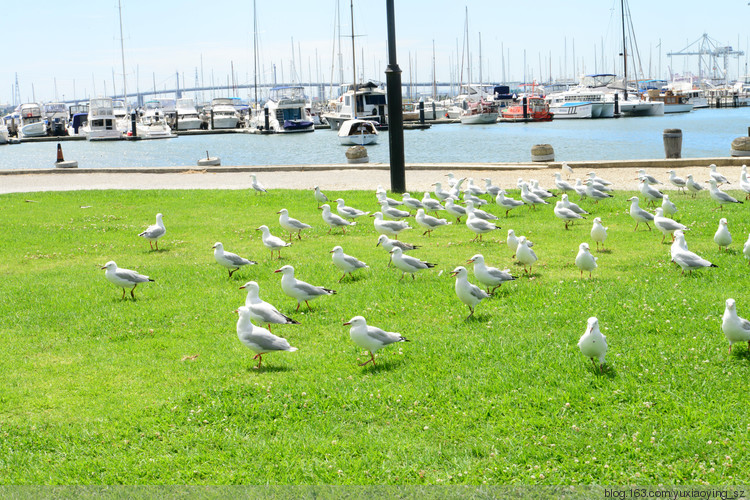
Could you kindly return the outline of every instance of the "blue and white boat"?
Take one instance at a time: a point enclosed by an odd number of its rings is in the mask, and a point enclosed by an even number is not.
[[[278,86],[271,89],[269,98],[265,104],[263,113],[256,118],[256,127],[260,129],[266,129],[270,132],[279,133],[314,132],[314,124],[307,108],[307,100],[302,86]],[[269,119],[266,125],[266,115]]]

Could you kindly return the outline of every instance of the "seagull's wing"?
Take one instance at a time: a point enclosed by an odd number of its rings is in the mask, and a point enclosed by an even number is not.
[[[239,266],[251,264],[254,262],[244,258],[243,258],[236,254],[229,252],[225,251],[223,255],[232,265]]]
[[[388,332],[383,330],[379,328],[368,325],[367,328],[367,335],[371,338],[384,345],[386,345],[404,340],[405,340],[401,334],[393,332]]]
[[[134,271],[126,269],[118,268],[115,273],[118,278],[122,280],[128,281],[135,284],[150,281],[149,277],[138,273]]]
[[[353,267],[355,268],[359,268],[368,267],[365,263],[352,256],[348,255],[343,255],[343,259],[348,265]]]

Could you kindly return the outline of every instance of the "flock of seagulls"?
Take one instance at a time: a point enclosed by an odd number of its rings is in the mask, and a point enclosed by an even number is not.
[[[562,171],[554,173],[556,194],[539,186],[538,181],[518,179],[521,200],[516,200],[486,178],[484,188],[474,184],[473,180],[448,175],[447,191],[439,181],[434,184],[434,193],[426,192],[420,201],[405,192],[401,200],[390,198],[382,187],[375,192],[380,211],[371,212],[348,206],[342,198],[335,200],[337,213],[332,212],[328,197],[315,185],[313,192],[324,223],[329,226],[329,233],[338,229],[344,234],[362,218],[370,217],[378,237],[376,245],[389,252],[388,267],[393,266],[402,273],[401,278],[434,268],[434,264],[406,254],[420,247],[397,239],[401,233],[410,229],[409,217],[424,229],[423,237],[445,226],[462,223],[475,236],[471,241],[482,240],[482,236],[500,229],[499,218],[481,207],[489,203],[483,196],[491,197],[508,218],[510,211],[525,205],[533,211],[555,199],[553,214],[564,223],[564,230],[591,214],[569,199],[569,193],[596,202],[612,198],[612,183],[590,171],[586,180],[576,179],[575,186],[562,178],[573,171],[564,163]],[[662,244],[669,235],[672,240],[670,251],[671,259],[685,272],[718,266],[688,249],[685,234],[689,227],[670,218],[679,210],[673,201],[656,187],[663,183],[643,169],[638,169],[639,196],[631,196],[628,213],[635,223],[635,232],[641,223],[651,230],[650,221],[662,234]],[[245,305],[238,308],[237,334],[240,341],[256,353],[259,369],[264,354],[276,351],[297,351],[287,340],[272,333],[270,325],[295,325],[300,324],[260,298],[260,288],[257,282],[249,281],[239,288],[247,290]],[[468,268],[458,265],[450,274],[455,277],[455,295],[469,310],[468,320],[482,301],[490,298],[502,284],[518,279],[510,270],[487,266],[483,254],[476,254],[465,262],[473,265],[473,274],[480,287],[470,282]],[[357,315],[343,325],[350,326],[350,338],[358,346],[368,351],[370,358],[361,365],[375,364],[375,352],[390,344],[409,341],[400,334],[367,325],[364,317]],[[285,265],[274,272],[281,273],[281,290],[296,301],[298,312],[303,302],[311,309],[309,301],[336,294],[335,290],[296,279],[294,266]],[[279,225],[288,235],[288,239],[273,235],[266,224],[258,227],[263,245],[280,260],[282,249],[289,247],[295,235],[301,240],[303,231],[314,226],[291,217],[287,208],[278,210]],[[608,346],[606,337],[600,333],[598,319],[591,316],[577,346],[602,371]],[[727,299],[721,328],[731,344],[747,341],[750,349],[750,322],[737,316],[734,299]],[[134,291],[139,283],[154,282],[151,278],[134,271],[117,267],[113,260],[102,267],[108,280],[122,289],[122,300],[128,288],[134,301]],[[538,259],[531,241],[508,228],[505,242],[518,263],[528,274]],[[333,265],[342,272],[338,283],[359,270],[370,268],[365,262],[345,253],[341,245],[336,245],[330,252]],[[721,210],[727,205],[744,203],[721,190],[719,186],[731,182],[711,165],[708,182],[710,196]],[[215,262],[228,270],[228,276],[257,262],[225,250],[221,242],[213,245]],[[590,278],[599,265],[587,242],[581,242],[574,261],[582,279],[586,271]],[[694,196],[706,189],[689,174],[685,180],[669,169],[668,182],[679,191]],[[160,212],[155,223],[138,235],[148,240],[151,250],[158,249],[158,240],[167,233]],[[597,251],[604,250],[608,232],[600,217],[593,217],[590,235]],[[727,218],[721,218],[713,240],[721,251],[733,244]],[[750,185],[744,165],[738,186],[750,197]],[[251,186],[256,195],[268,192],[253,174]],[[743,254],[750,265],[750,235],[743,248]],[[641,197],[655,209],[652,213],[640,206]]]

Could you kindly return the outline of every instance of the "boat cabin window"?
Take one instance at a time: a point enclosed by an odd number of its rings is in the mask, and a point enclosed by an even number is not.
[[[288,108],[283,110],[283,120],[302,120],[301,112],[301,108]]]
[[[365,103],[371,105],[386,105],[386,96],[383,94],[371,94],[365,96]]]

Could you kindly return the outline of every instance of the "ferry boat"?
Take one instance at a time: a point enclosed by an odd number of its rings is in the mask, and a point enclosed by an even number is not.
[[[508,122],[550,121],[553,119],[553,115],[550,111],[550,107],[543,97],[539,96],[529,96],[523,98],[522,102],[509,106],[501,111],[501,121]],[[526,108],[524,111],[524,103]]]

